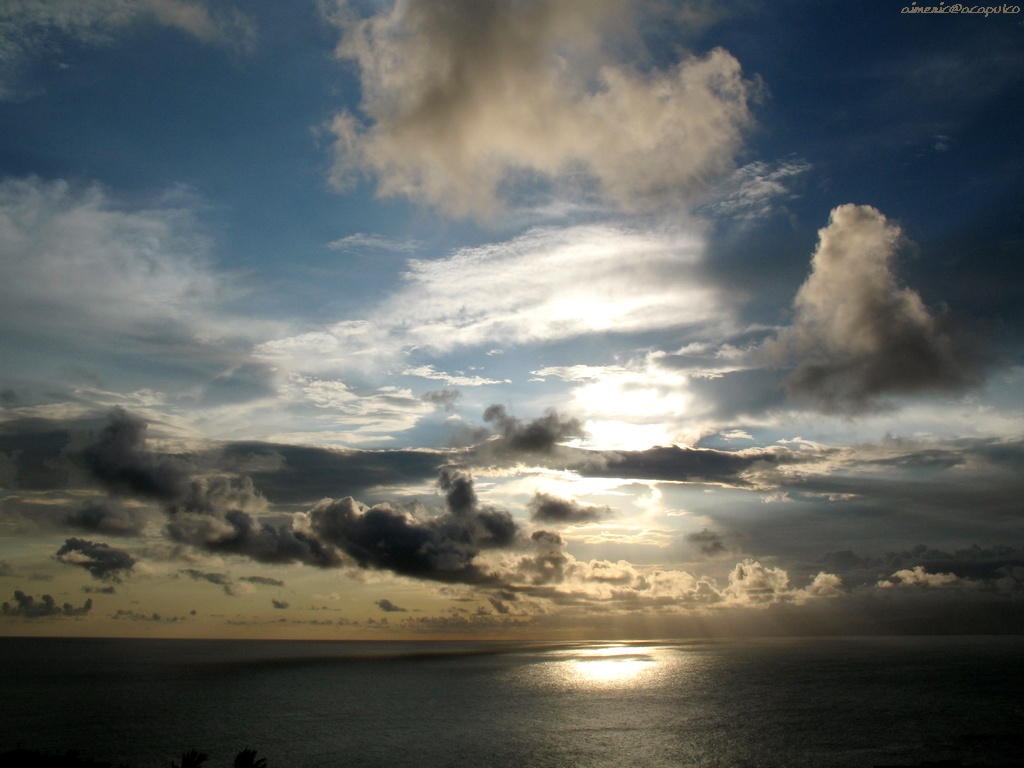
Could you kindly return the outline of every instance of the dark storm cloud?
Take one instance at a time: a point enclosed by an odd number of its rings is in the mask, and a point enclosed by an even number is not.
[[[707,555],[714,555],[726,552],[726,549],[719,534],[705,528],[700,531],[687,534],[685,538],[689,543],[697,545],[701,552]]]
[[[882,513],[904,518],[907,523],[941,525],[962,535],[973,529],[978,532],[986,531],[996,540],[1024,517],[1024,478],[1019,469],[1024,463],[1024,442],[1018,440],[962,439],[931,445],[923,445],[897,440],[886,441],[837,465],[791,478],[775,477],[779,489],[794,494],[839,499],[849,512],[877,518]]]
[[[209,515],[225,509],[262,509],[265,505],[265,501],[249,477],[236,478],[219,475],[192,480],[187,487],[187,491],[178,497],[168,506],[170,513],[185,513]]]
[[[97,533],[112,536],[133,536],[139,534],[146,523],[139,511],[124,508],[111,503],[92,503],[65,515],[61,521],[64,526],[91,533]]]
[[[217,460],[228,464],[240,458],[227,458],[219,451],[184,456],[163,454],[147,447],[145,421],[119,408],[108,413],[106,425],[82,437],[70,438],[72,431],[37,431],[28,435],[30,447],[41,438],[47,452],[36,451],[43,466],[62,458],[83,471],[113,496],[126,496],[159,502],[168,517],[166,532],[175,541],[220,553],[235,554],[270,563],[301,562],[321,566],[338,565],[338,555],[304,532],[293,529],[286,515],[274,523],[258,520],[253,516],[266,510],[267,502],[248,477],[227,476],[215,472]],[[91,532],[124,536],[140,532],[143,524],[142,513],[126,509],[111,501],[92,504],[54,519],[50,524],[67,526]]]
[[[438,485],[441,490],[445,492],[445,497],[448,508],[454,515],[464,515],[472,512],[477,506],[478,502],[471,477],[464,473],[448,468],[444,468],[439,476]]]
[[[16,419],[0,424],[0,450],[8,457],[9,487],[17,487],[23,490],[47,490],[63,487],[67,484],[67,474],[63,452],[70,437],[70,430],[68,425],[45,419]]]
[[[134,496],[161,501],[173,501],[186,494],[191,472],[189,465],[181,458],[153,453],[146,446],[146,422],[120,408],[110,411],[107,423],[91,441],[80,447],[69,448],[68,456],[73,463],[82,468],[112,494]]]
[[[423,400],[442,409],[447,412],[453,410],[457,402],[461,396],[461,391],[454,389],[445,389],[426,392],[422,396]]]
[[[535,521],[573,524],[578,523],[595,522],[610,517],[613,513],[610,508],[583,504],[577,501],[558,497],[544,493],[537,493],[528,505],[531,512],[531,519]]]
[[[42,595],[41,600],[37,602],[34,597],[26,594],[17,589],[14,593],[15,605],[5,602],[0,607],[1,615],[25,618],[38,618],[54,616],[80,616],[88,614],[92,608],[92,599],[87,599],[83,605],[77,608],[68,603],[58,606],[52,596],[48,594]]]
[[[796,359],[796,366],[786,382],[791,394],[823,409],[856,412],[884,405],[884,396],[926,393],[959,393],[982,382],[983,362],[965,342],[950,331],[924,304],[918,292],[900,285],[893,264],[903,239],[902,230],[872,207],[846,204],[832,210],[829,225],[819,231],[819,243],[812,259],[812,273],[800,288],[794,301],[796,322],[764,347],[776,360]]]
[[[757,470],[765,470],[780,464],[802,461],[802,458],[784,450],[751,449],[733,452],[713,449],[687,448],[676,446],[663,446],[640,451],[601,452],[602,461],[583,468],[580,473],[594,476],[679,481],[722,483],[741,485],[747,484],[743,474]]]
[[[179,570],[179,573],[187,576],[195,581],[204,581],[221,587],[225,593],[230,596],[237,596],[251,591],[251,588],[245,587],[240,587],[227,573],[211,572],[207,572],[192,568]],[[242,578],[239,580],[249,582],[252,580]]]
[[[920,544],[908,549],[876,555],[861,556],[850,550],[830,552],[818,561],[824,569],[840,575],[848,586],[869,585],[890,577],[895,573],[917,569],[926,574],[949,574],[959,579],[981,583],[993,588],[1000,584],[1005,585],[1024,580],[1024,551],[1005,545],[982,546],[975,544],[969,547],[947,551]]]
[[[122,505],[118,499],[100,499],[84,503],[80,501],[82,494],[68,493],[61,489],[52,489],[48,491],[16,491],[0,501],[0,518],[12,533],[21,534],[60,532],[66,535],[88,534],[98,536],[131,537],[142,533],[151,514],[145,509]]]
[[[399,606],[395,604],[391,601],[385,598],[383,598],[376,601],[375,604],[379,609],[385,612],[407,612],[407,609]]]
[[[281,587],[285,585],[285,582],[281,580],[269,577],[257,576],[248,576],[246,577],[241,577],[237,580],[244,582],[261,585]]]
[[[115,549],[106,544],[77,538],[70,538],[54,553],[61,562],[85,568],[95,579],[120,581],[123,573],[131,570],[137,561],[128,552]]]
[[[297,562],[322,567],[332,567],[340,564],[340,559],[335,551],[304,531],[295,529],[289,521],[276,525],[258,520],[239,508],[198,513],[192,512],[175,512],[167,525],[167,532],[173,540],[216,553],[231,554],[250,558],[260,562],[278,564]]]
[[[519,453],[550,453],[558,443],[583,434],[582,422],[574,418],[561,418],[555,410],[549,410],[541,417],[525,423],[507,413],[503,405],[496,404],[488,407],[483,414],[483,419],[499,432],[501,439],[497,447],[501,450]]]
[[[347,496],[364,497],[367,492],[379,486],[415,484],[436,476],[448,459],[444,454],[430,451],[397,450],[393,451],[358,451],[254,442],[237,442],[225,447],[219,459],[226,469],[235,468],[249,475],[269,501],[278,504],[312,504],[326,497],[335,498]]]
[[[439,479],[439,488],[446,493],[447,512],[439,516],[420,518],[386,505],[367,507],[349,497],[338,500],[325,500],[315,506],[310,513],[311,529],[321,539],[345,552],[362,567],[389,570],[401,575],[446,582],[491,583],[496,578],[479,567],[473,560],[482,550],[509,547],[518,540],[518,526],[507,511],[479,505],[469,476],[459,471],[446,469]]]
[[[272,605],[274,609],[284,610],[289,608],[291,604],[286,601],[276,599],[272,599]]]
[[[185,620],[181,617],[175,616],[165,617],[158,613],[154,612],[148,614],[139,612],[129,609],[119,609],[110,617],[115,620],[126,620],[140,622],[167,623],[173,623]]]
[[[181,487],[175,497],[167,500],[165,510],[168,515],[166,530],[171,539],[212,552],[243,556],[267,563],[281,563],[298,562],[325,567],[339,564],[337,554],[304,532],[293,529],[289,518],[276,524],[256,519],[252,513],[264,511],[267,501],[258,493],[249,477],[236,478],[216,475],[194,479]]]

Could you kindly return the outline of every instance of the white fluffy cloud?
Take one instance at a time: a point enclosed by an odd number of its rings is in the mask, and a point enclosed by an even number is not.
[[[791,392],[831,409],[854,411],[869,408],[885,395],[960,391],[977,382],[980,375],[976,361],[949,335],[915,290],[900,285],[893,266],[903,231],[873,207],[848,204],[833,209],[828,226],[819,231],[819,243],[812,260],[812,272],[795,297],[796,322],[768,344],[768,349],[781,357],[796,357],[796,368],[788,382]]]
[[[887,579],[878,581],[877,586],[883,588],[903,587],[936,588],[956,586],[965,582],[952,573],[928,573],[923,566],[916,566],[911,569],[903,569],[895,572]]]
[[[685,612],[713,607],[765,607],[782,603],[801,604],[816,600],[834,598],[844,593],[839,576],[823,572],[814,577],[805,588],[791,586],[789,575],[784,569],[765,565],[749,558],[736,564],[727,577],[726,586],[719,586],[715,579],[676,569],[638,567],[626,561],[580,560],[563,550],[561,536],[543,531],[533,535],[536,554],[517,560],[506,575],[516,591],[565,605],[578,605],[595,600],[633,609],[654,607]]]
[[[336,137],[334,179],[342,187],[363,171],[377,176],[380,194],[409,196],[456,214],[488,214],[498,207],[505,186],[528,177],[578,186],[583,178],[607,200],[630,209],[675,200],[729,171],[744,128],[749,122],[750,85],[742,76],[739,61],[719,48],[702,57],[690,56],[671,67],[643,72],[618,63],[602,43],[602,37],[626,39],[632,20],[628,4],[607,0],[583,3],[536,0],[520,3],[480,3],[475,0],[398,0],[387,10],[360,20],[341,1],[334,19],[344,33],[337,55],[355,61],[360,68],[365,126],[350,111],[337,114],[330,127]]]

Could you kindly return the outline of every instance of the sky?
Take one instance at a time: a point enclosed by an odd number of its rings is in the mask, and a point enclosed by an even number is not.
[[[1016,5],[927,13],[923,2],[588,0],[96,0],[23,0],[0,10],[0,635],[353,639],[610,638],[949,632],[999,633],[1024,631],[1024,293],[1018,265],[1024,254],[1024,15]]]

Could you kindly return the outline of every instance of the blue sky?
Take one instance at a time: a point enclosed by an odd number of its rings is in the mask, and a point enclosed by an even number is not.
[[[5,364],[0,372],[0,631],[10,634],[317,637],[642,637],[751,632],[1019,631],[1022,555],[1021,222],[1024,19],[1020,12],[911,14],[894,4],[642,2],[189,2],[178,0],[45,1],[0,10],[0,338]]]

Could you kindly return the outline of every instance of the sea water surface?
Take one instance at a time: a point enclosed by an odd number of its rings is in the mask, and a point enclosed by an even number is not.
[[[1024,758],[1024,637],[928,637],[902,638],[775,639],[762,641],[562,644],[0,639],[0,753],[17,747],[59,754],[73,748],[87,757],[140,768],[166,768],[192,747],[208,754],[207,768],[230,767],[235,753],[250,746],[274,768],[448,766],[510,767],[685,766],[720,767],[917,765],[925,761],[960,760],[966,765],[1006,763]]]

